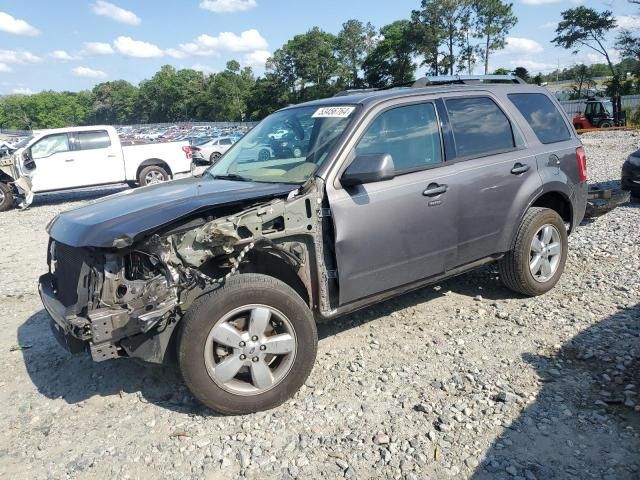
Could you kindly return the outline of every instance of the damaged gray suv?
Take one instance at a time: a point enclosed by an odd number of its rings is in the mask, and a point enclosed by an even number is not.
[[[229,414],[241,414],[272,408],[289,399],[301,386],[313,368],[317,350],[316,319],[330,319],[496,260],[505,286],[529,297],[546,293],[559,281],[567,256],[567,236],[582,220],[586,204],[586,161],[583,147],[558,103],[544,88],[526,85],[513,76],[424,78],[412,87],[344,93],[336,97],[285,108],[266,118],[201,176],[127,191],[61,214],[49,223],[48,272],[40,278],[40,294],[59,342],[72,353],[89,352],[95,361],[132,357],[155,363],[177,362],[186,383],[196,398],[212,409]],[[298,150],[272,149],[274,134],[295,141]]]

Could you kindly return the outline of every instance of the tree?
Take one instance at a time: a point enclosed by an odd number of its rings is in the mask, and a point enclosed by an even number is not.
[[[607,10],[600,13],[593,9],[582,6],[561,12],[562,20],[556,28],[556,36],[551,42],[565,49],[572,49],[574,54],[578,53],[583,46],[596,52],[605,58],[611,74],[614,79],[618,76],[606,47],[606,35],[616,27],[616,22],[611,11]]]
[[[499,68],[495,70],[494,70],[493,74],[496,75],[509,75],[511,72],[508,70],[504,68]]]
[[[443,27],[445,34],[445,39],[448,55],[447,61],[450,75],[454,75],[454,68],[455,64],[458,59],[454,53],[454,48],[464,41],[465,37],[466,26],[469,22],[471,11],[471,0],[440,0],[441,6]]]
[[[513,71],[512,73],[526,82],[529,83],[530,79],[530,75],[528,71],[525,67],[516,67]]]
[[[466,69],[467,73],[471,75],[478,59],[478,55],[481,54],[480,48],[478,46],[471,43],[471,39],[473,36],[473,17],[470,15],[463,20],[461,27],[462,38],[458,46],[459,46],[458,72],[462,72]]]
[[[445,37],[445,33],[441,19],[441,7],[439,1],[435,0],[422,0],[421,6],[420,10],[413,10],[411,16],[411,24],[406,31],[407,39],[412,46],[413,51],[423,57],[422,65],[427,66],[430,74],[439,75],[441,69],[440,54],[439,48]]]
[[[359,73],[366,57],[371,51],[375,44],[376,31],[374,26],[370,23],[365,24],[358,20],[352,19],[344,23],[337,37],[337,48],[336,48],[342,76],[348,79],[347,84],[352,87],[358,87],[361,83]]]
[[[136,107],[138,98],[138,89],[127,81],[121,80],[101,83],[92,88],[92,100],[93,118],[96,123],[111,124],[127,124],[135,121],[137,117]]]
[[[513,3],[506,3],[501,0],[479,0],[474,3],[476,37],[483,39],[483,46],[480,48],[484,58],[484,73],[488,74],[490,53],[504,47],[506,35],[517,22],[517,17],[512,13]]]
[[[587,97],[589,94],[589,90],[595,86],[591,73],[591,69],[584,64],[580,64],[575,68],[575,72],[574,85],[570,88],[572,88],[571,99],[575,100],[583,98],[583,88],[586,88],[587,92]]]
[[[382,28],[380,32],[382,39],[365,60],[363,67],[367,84],[372,87],[383,87],[391,85],[408,83],[413,80],[416,68],[413,58],[415,47],[412,41],[412,24],[407,20],[399,20]]]
[[[541,86],[543,82],[543,78],[541,73],[538,73],[533,79],[533,83],[534,83],[539,86]]]

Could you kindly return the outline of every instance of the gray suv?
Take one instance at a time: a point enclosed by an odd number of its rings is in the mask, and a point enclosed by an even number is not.
[[[222,413],[241,414],[275,407],[294,395],[312,370],[317,350],[316,319],[330,319],[494,261],[506,286],[521,295],[543,295],[559,281],[567,256],[567,236],[580,224],[586,208],[586,161],[583,147],[558,102],[543,88],[524,84],[515,77],[425,78],[412,87],[356,92],[286,108],[269,116],[239,141],[203,175],[121,193],[57,216],[49,225],[48,272],[40,278],[39,290],[57,339],[72,353],[88,351],[95,361],[131,356],[155,363],[177,362],[188,387],[202,403]],[[304,156],[267,157],[260,153],[275,135],[291,137],[303,147]]]

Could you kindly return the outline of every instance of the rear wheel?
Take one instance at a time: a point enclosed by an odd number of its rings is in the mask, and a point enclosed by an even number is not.
[[[607,121],[603,121],[599,126],[601,128],[609,128],[613,125],[611,123]]]
[[[185,382],[195,397],[208,407],[225,414],[244,414],[274,408],[289,399],[302,385],[311,372],[317,352],[317,332],[312,312],[298,294],[283,282],[268,276],[253,274],[232,276],[223,287],[197,300],[183,318],[178,347],[178,361]]]
[[[222,155],[218,152],[214,152],[210,155],[209,160],[211,165],[215,165],[220,158],[221,156]]]
[[[167,171],[163,167],[156,165],[152,165],[146,167],[141,170],[138,179],[138,183],[142,186],[144,186],[161,183],[168,181],[170,177]]]
[[[567,231],[564,222],[557,212],[547,208],[533,207],[528,210],[521,223],[512,248],[498,264],[501,280],[510,289],[528,296],[537,296],[546,293],[556,285],[563,272],[567,257],[568,239]]]
[[[14,204],[13,192],[10,186],[4,183],[0,183],[0,212],[8,210],[12,208]]]

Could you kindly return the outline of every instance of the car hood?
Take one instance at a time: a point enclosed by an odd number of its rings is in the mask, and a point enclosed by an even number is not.
[[[59,214],[47,227],[47,231],[54,240],[75,247],[112,247],[115,239],[128,238],[135,242],[142,234],[150,232],[197,211],[217,206],[254,199],[266,199],[284,196],[299,187],[291,184],[245,182],[209,179],[200,177],[191,177],[166,183],[126,191],[92,202],[88,205]]]

